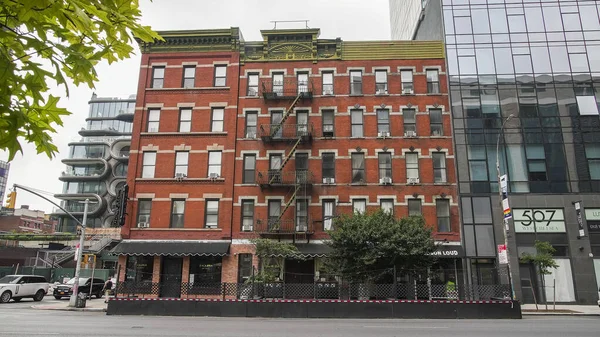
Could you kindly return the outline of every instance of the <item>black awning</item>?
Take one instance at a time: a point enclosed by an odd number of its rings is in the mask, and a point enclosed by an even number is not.
[[[114,255],[134,255],[157,256],[224,256],[228,254],[229,250],[230,242],[182,241],[172,240],[174,241],[160,241],[131,240],[127,241],[123,241],[109,252]]]

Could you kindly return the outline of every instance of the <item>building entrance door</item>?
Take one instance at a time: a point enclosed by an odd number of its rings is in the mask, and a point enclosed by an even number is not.
[[[182,258],[178,257],[162,257],[162,261],[160,283],[160,297],[177,298],[181,297],[182,266]]]

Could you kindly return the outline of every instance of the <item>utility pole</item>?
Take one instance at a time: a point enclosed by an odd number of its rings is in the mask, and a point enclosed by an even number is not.
[[[89,199],[84,200],[84,210],[83,219],[81,225],[81,233],[79,242],[79,246],[76,252],[76,267],[74,279],[75,279],[73,286],[73,290],[72,294],[70,298],[69,307],[76,307],[77,301],[78,292],[80,275],[81,269],[81,262],[82,256],[85,237],[85,233],[87,218]]]
[[[506,251],[507,259],[507,270],[509,286],[510,286],[511,299],[515,299],[514,289],[512,279],[512,273],[510,261],[510,256],[508,246],[508,240],[509,224],[507,219],[504,214],[503,195],[503,191],[501,185],[501,177],[499,157],[499,149],[500,139],[503,134],[504,126],[515,115],[511,114],[504,120],[497,138],[496,155],[496,160],[497,176],[499,197],[500,209],[502,213],[503,225],[503,229],[504,243]]]

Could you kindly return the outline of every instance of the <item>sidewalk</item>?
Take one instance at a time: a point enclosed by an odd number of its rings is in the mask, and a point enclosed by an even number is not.
[[[62,301],[57,303],[33,305],[32,308],[42,310],[51,310],[74,311],[102,312],[106,312],[107,304],[108,303],[104,303],[104,298],[100,299],[87,300],[85,308],[79,308],[69,307],[69,301]]]
[[[523,315],[532,315],[530,316],[542,315],[553,316],[551,315],[570,316],[600,316],[600,308],[596,305],[556,305],[555,310],[552,304],[548,304],[548,311],[545,311],[546,306],[543,304],[538,304],[538,312],[534,304],[522,304],[521,307]]]

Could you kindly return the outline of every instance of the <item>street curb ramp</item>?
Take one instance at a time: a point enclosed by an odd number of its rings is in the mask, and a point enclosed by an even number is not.
[[[187,316],[240,317],[299,318],[414,318],[423,319],[522,319],[521,307],[519,301],[462,301],[392,300],[302,300],[228,300],[178,299],[156,299],[119,298],[108,301],[107,315]]]

